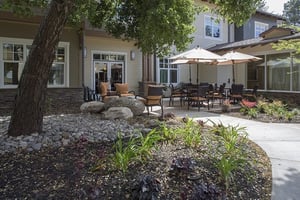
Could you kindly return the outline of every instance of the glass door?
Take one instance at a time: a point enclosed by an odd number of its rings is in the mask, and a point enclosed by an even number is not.
[[[121,83],[125,80],[122,79],[124,78],[123,74],[124,66],[123,62],[111,62],[110,65],[110,73],[111,77],[110,75],[111,86],[112,90],[115,90],[114,83]]]
[[[98,87],[97,87],[100,82],[110,82],[109,87],[109,89],[114,90],[114,83],[122,83],[124,80],[124,62],[108,62],[98,61],[94,61],[94,87],[98,94]]]
[[[97,93],[99,93],[98,88],[99,83],[102,82],[108,82],[109,78],[108,80],[108,62],[104,62],[94,61],[94,87]]]

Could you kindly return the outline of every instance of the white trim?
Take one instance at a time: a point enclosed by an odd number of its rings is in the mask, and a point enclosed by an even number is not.
[[[223,26],[220,19],[219,23],[220,27],[219,28],[220,31],[218,39],[217,37],[210,36],[206,36],[206,18],[210,18],[215,20],[218,18],[216,17],[211,15],[205,14],[204,17],[204,21],[203,25],[204,23],[203,29],[204,27],[204,34],[203,34],[205,39],[215,40],[220,41],[222,41],[223,37],[223,32],[222,30]]]
[[[28,45],[32,45],[33,39],[12,38],[6,37],[0,37],[0,85],[0,89],[9,88],[16,88],[19,86],[15,85],[4,85],[4,78],[3,80],[4,74],[4,70],[3,51],[3,43],[5,43],[20,44],[24,46],[23,51],[23,55],[24,57],[22,62],[18,62],[18,63],[22,63],[22,71],[23,69],[27,58],[26,51],[26,46]],[[68,42],[59,42],[58,47],[63,47],[65,50],[65,54],[64,69],[64,84],[62,85],[48,85],[48,88],[60,88],[69,87],[70,83],[69,84],[70,76],[70,68],[69,70],[70,64],[70,43]]]
[[[258,21],[254,21],[254,38],[260,37],[259,36],[259,34],[269,29],[269,24],[260,22]],[[264,26],[265,28],[265,30],[264,30],[257,35],[256,34],[256,30],[257,26]]]
[[[90,86],[91,88],[95,89],[95,77],[94,62],[96,61],[101,62],[116,63],[120,63],[124,62],[123,70],[123,74],[124,73],[122,78],[125,83],[127,82],[128,70],[127,65],[128,67],[128,52],[124,52],[110,51],[94,50],[96,49],[92,50],[91,51],[91,68],[90,81],[91,79]],[[119,60],[114,61],[98,60],[94,60],[94,54],[103,54],[116,55],[120,55],[124,56],[124,61],[117,61]]]

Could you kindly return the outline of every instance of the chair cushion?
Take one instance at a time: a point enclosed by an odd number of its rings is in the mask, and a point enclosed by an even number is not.
[[[145,105],[150,105],[148,106],[155,105],[160,105],[162,96],[148,96],[146,97],[147,101],[146,100]]]
[[[119,83],[115,83],[115,85],[117,93],[122,94],[127,94],[128,92],[128,83],[122,83],[124,84]]]
[[[107,94],[108,86],[108,82],[100,82],[100,88],[101,94],[100,92],[101,96],[106,96]]]

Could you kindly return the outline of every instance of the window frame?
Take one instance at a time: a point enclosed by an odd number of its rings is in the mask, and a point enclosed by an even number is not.
[[[180,72],[179,67],[178,65],[171,65],[171,60],[170,60],[166,57],[162,58],[159,58],[157,59],[158,65],[157,75],[159,83],[164,84],[171,84],[170,79],[171,81],[171,71],[176,71],[176,74],[177,78],[176,82],[172,82],[172,84],[178,84],[180,82],[180,78],[179,73]],[[161,70],[166,71],[167,73],[167,82],[165,83],[161,82]],[[162,64],[165,67],[161,67]],[[160,61],[163,60],[163,62]],[[168,62],[165,62],[166,61]]]
[[[257,21],[255,21],[254,24],[254,38],[258,38],[261,33],[269,29],[269,24]],[[258,27],[262,27],[263,25],[265,28],[265,29],[257,34],[258,31],[257,30]]]
[[[217,22],[218,18],[210,15],[204,15],[204,38],[208,39],[217,40],[222,40],[222,24],[220,20],[217,24]],[[207,36],[206,31],[206,25],[207,27],[206,19],[208,19],[208,17],[210,21],[210,25],[212,32],[212,36]],[[214,30],[213,32],[215,26],[213,25],[220,25],[218,26],[219,30],[219,37],[215,37],[213,36],[214,34]]]
[[[32,45],[33,40],[31,39],[14,38],[0,37],[0,89],[13,89],[18,87],[18,84],[13,84],[5,85],[4,82],[4,64],[5,62],[14,63],[19,63],[21,72],[23,70],[28,56],[29,51],[27,51],[27,47]],[[60,48],[64,48],[64,61],[62,62],[58,62],[54,59],[53,64],[63,64],[64,66],[64,73],[63,78],[64,76],[63,84],[56,85],[48,84],[48,88],[60,88],[69,87],[69,51],[70,43],[68,42],[59,42],[58,47]],[[22,61],[10,60],[4,60],[3,55],[3,44],[7,44],[22,45],[23,47],[23,59]],[[18,77],[18,82],[20,78],[21,77]]]

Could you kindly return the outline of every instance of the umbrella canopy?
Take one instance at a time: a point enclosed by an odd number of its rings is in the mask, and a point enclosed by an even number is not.
[[[233,83],[235,83],[234,70],[234,65],[237,64],[252,62],[261,60],[261,58],[246,54],[234,51],[230,51],[222,56],[225,60],[219,60],[218,65],[232,65],[233,79]]]
[[[218,60],[222,60],[225,58],[223,58],[217,54],[211,52],[207,50],[200,48],[201,47],[197,47],[192,49],[177,55],[170,57],[170,59],[175,60],[191,60],[197,62],[202,62],[200,61],[209,62]]]
[[[190,64],[197,64],[197,83],[198,85],[198,76],[199,66],[198,64],[202,63],[207,64],[215,64],[220,60],[224,60],[224,58],[223,58],[217,54],[211,52],[207,50],[197,47],[192,49],[177,55],[171,57],[168,59],[175,60],[170,64]],[[191,81],[191,70],[190,72],[190,83]]]

